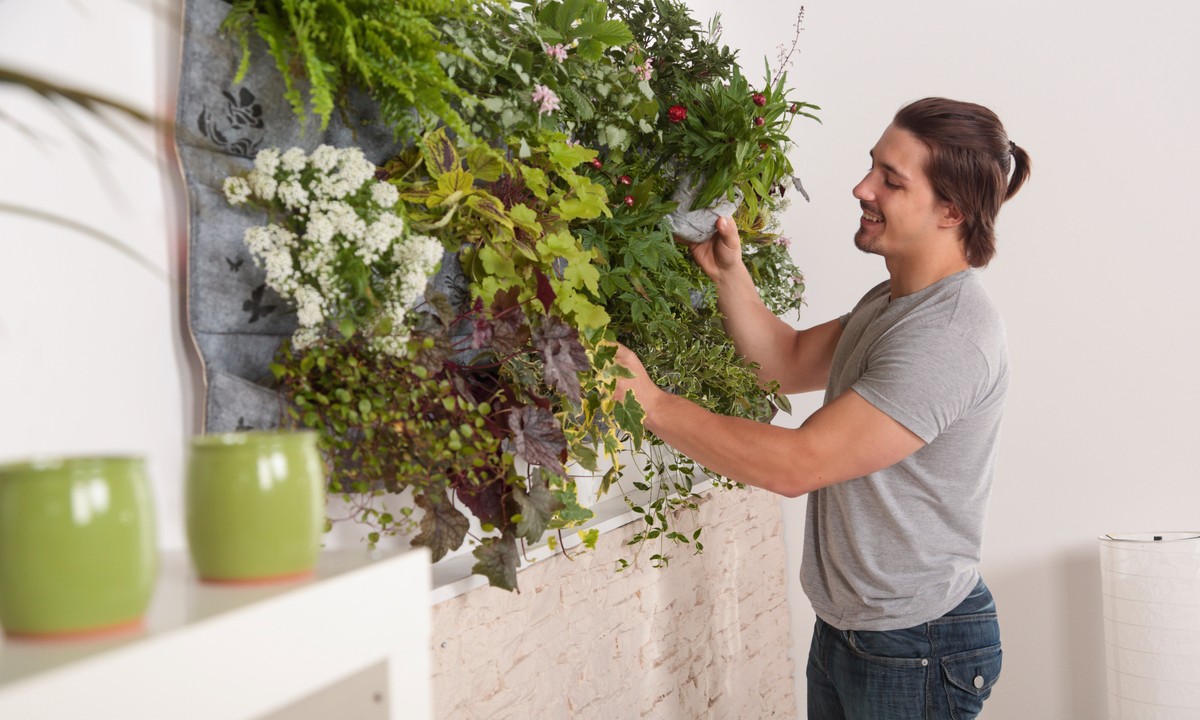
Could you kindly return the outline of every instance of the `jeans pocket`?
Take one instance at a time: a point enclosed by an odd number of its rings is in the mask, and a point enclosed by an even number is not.
[[[914,667],[925,667],[929,665],[930,644],[922,626],[902,630],[882,631],[847,631],[846,640],[854,654],[862,659],[893,667],[907,668]]]
[[[941,660],[942,670],[946,681],[945,688],[951,717],[957,720],[969,720],[976,717],[981,712],[984,702],[989,696],[1000,674],[1002,662],[1002,647],[998,644],[993,646],[954,654],[946,656]]]

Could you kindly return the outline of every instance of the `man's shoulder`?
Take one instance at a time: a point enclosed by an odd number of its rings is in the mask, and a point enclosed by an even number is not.
[[[989,361],[989,365],[997,363],[1002,366],[1007,355],[1006,332],[1001,312],[980,281],[975,272],[971,271],[964,276],[949,293],[947,311],[939,322],[945,330],[964,339],[976,348]]]
[[[924,315],[929,321],[966,330],[975,327],[1002,326],[1002,319],[999,310],[974,271],[966,271],[936,285],[926,297],[913,308],[914,314]]]
[[[903,317],[896,322],[892,329],[896,333],[920,343],[927,343],[939,336],[952,336],[960,338],[975,346],[986,355],[991,356],[998,352],[1003,353],[1006,343],[1006,335],[1001,313],[973,271],[967,271],[937,284],[910,306]]]

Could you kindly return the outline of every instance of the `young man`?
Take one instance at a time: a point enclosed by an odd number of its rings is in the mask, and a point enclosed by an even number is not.
[[[1001,204],[1018,191],[1030,173],[1029,155],[1010,141],[994,112],[974,104],[929,97],[902,108],[871,151],[871,169],[853,191],[863,210],[854,242],[860,250],[883,257],[890,279],[869,291],[847,316],[804,330],[795,330],[764,307],[741,259],[740,241],[733,221],[722,217],[713,238],[692,248],[694,258],[715,283],[726,329],[740,354],[758,365],[761,381],[776,381],[787,394],[825,388],[825,405],[795,430],[714,414],[656,387],[634,354],[622,346],[617,357],[635,376],[617,384],[618,397],[631,390],[646,410],[645,426],[668,444],[726,477],[792,497],[809,494],[801,581],[817,615],[807,672],[810,719],[975,718],[1000,673],[1001,651],[995,605],[977,570],[1009,372],[1003,324],[975,274],[995,252],[994,223]]]

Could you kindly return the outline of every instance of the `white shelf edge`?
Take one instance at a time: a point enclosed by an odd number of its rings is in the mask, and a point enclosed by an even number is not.
[[[595,529],[602,535],[641,519],[641,515],[628,508],[626,497],[630,498],[637,505],[648,499],[649,492],[634,492],[606,498],[590,508],[595,516],[582,525],[564,531],[562,547],[553,551],[543,542],[532,548],[527,549],[517,570],[518,573],[535,564],[558,554],[564,550],[568,551],[579,547],[582,543],[579,533]],[[476,559],[467,553],[431,565],[431,581],[430,606],[436,605],[488,584],[487,578],[471,573]],[[713,480],[705,480],[693,486],[693,492],[701,495],[716,487]]]

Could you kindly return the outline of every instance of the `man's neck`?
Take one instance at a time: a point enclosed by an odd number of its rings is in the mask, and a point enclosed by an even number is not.
[[[886,258],[885,260],[890,276],[890,295],[893,300],[918,292],[945,278],[967,269],[971,266],[962,255],[942,257],[900,258]]]

